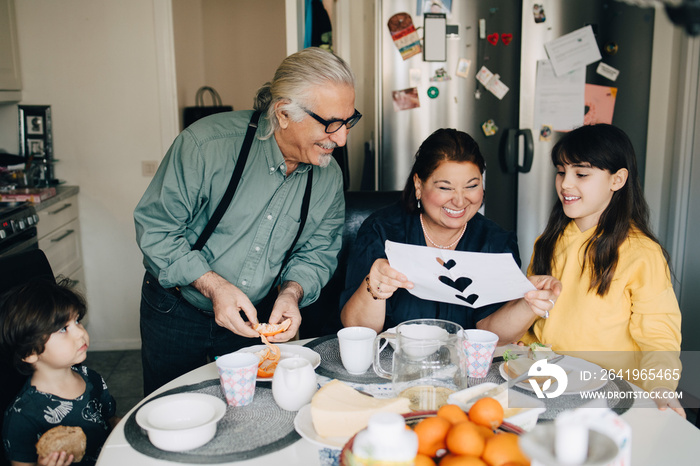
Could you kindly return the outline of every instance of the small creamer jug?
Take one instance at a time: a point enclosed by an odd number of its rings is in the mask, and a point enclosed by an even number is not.
[[[316,374],[310,362],[303,358],[288,358],[279,361],[274,373],[272,383],[272,391],[273,397],[278,406],[289,411],[297,411],[306,404],[310,403],[311,399],[317,390]]]

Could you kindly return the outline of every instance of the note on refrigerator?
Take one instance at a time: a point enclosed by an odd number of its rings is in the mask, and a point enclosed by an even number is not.
[[[544,44],[547,55],[552,63],[556,76],[562,76],[572,71],[577,70],[602,59],[600,52],[593,33],[592,27],[589,25],[584,27]]]
[[[558,78],[554,73],[550,60],[539,60],[537,64],[534,110],[534,128],[539,128],[543,125],[551,126],[554,131],[569,131],[583,125],[585,108],[585,68],[581,68]]]
[[[405,275],[414,284],[414,288],[408,291],[415,296],[427,300],[451,303],[477,308],[490,304],[504,302],[524,297],[524,293],[536,289],[520,270],[511,253],[483,253],[445,250],[393,242],[386,240],[385,251],[391,267]]]

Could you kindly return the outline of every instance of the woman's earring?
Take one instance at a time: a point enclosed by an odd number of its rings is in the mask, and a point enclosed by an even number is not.
[[[417,199],[417,206],[418,210],[421,210],[421,204],[420,199]]]

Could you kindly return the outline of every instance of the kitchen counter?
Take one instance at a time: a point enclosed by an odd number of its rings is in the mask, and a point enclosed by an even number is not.
[[[32,204],[37,211],[43,210],[55,204],[78,194],[79,192],[79,186],[63,185],[59,185],[55,187],[56,189],[56,195],[39,203]]]

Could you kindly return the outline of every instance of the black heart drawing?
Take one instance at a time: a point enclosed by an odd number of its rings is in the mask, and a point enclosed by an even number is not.
[[[473,305],[479,297],[477,294],[472,294],[465,298],[464,296],[460,295],[455,295],[455,297],[461,300],[465,301],[471,305]]]
[[[439,276],[439,281],[451,287],[456,289],[460,292],[463,292],[472,282],[471,278],[465,277],[460,277],[453,281],[452,279],[446,276]]]
[[[456,262],[452,259],[451,259],[446,262],[444,262],[441,258],[437,257],[436,256],[436,261],[442,266],[449,270],[449,269],[453,268],[456,264]]]

